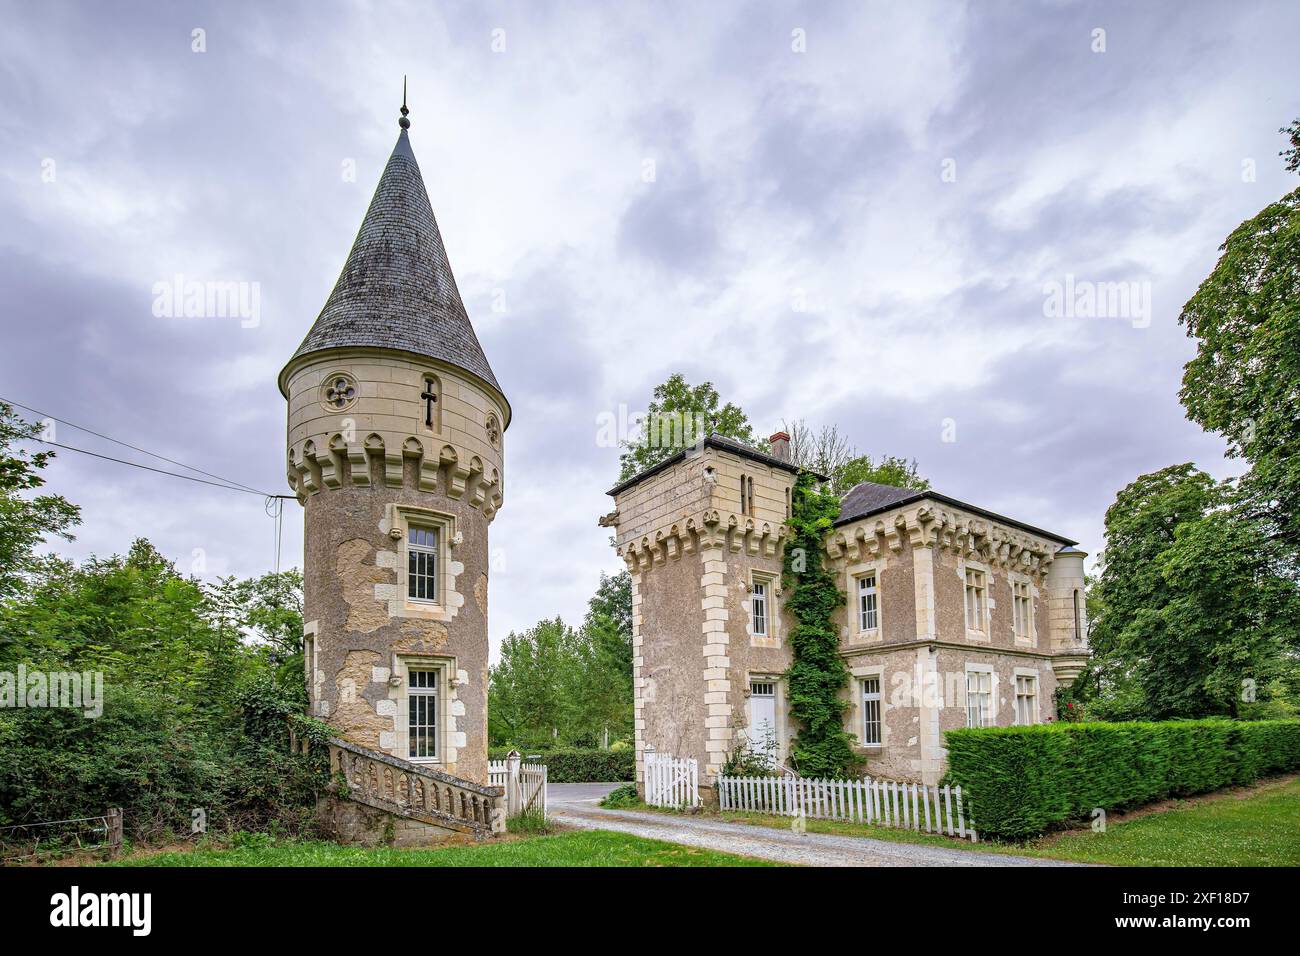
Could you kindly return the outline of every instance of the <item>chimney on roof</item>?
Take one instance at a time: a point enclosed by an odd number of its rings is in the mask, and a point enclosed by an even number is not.
[[[790,438],[789,434],[783,431],[779,431],[770,436],[769,440],[770,452],[774,457],[786,462],[790,462]]]

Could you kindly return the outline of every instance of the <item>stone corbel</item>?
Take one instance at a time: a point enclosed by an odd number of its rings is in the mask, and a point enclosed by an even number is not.
[[[444,445],[440,451],[439,458],[441,467],[446,470],[445,492],[449,497],[459,499],[463,497],[467,487],[467,483],[470,473],[469,469],[460,464],[456,451],[451,445]]]
[[[831,560],[838,561],[845,556],[845,539],[843,534],[838,532],[829,536],[826,542],[825,548],[827,553]]]
[[[349,479],[353,485],[367,486],[370,484],[370,475],[367,451],[363,444],[349,444],[347,450],[347,456],[349,464]]]
[[[758,533],[752,520],[748,520],[745,524],[745,551],[750,556],[757,556],[759,553],[761,541]]]
[[[903,535],[906,530],[906,523],[904,517],[900,516],[894,520],[893,527],[886,530],[885,535],[886,542],[891,551],[896,552],[900,552],[902,548],[902,543]]]
[[[319,467],[315,462],[316,455],[314,442],[309,440],[303,445],[302,463],[300,469],[300,474],[303,486],[307,491],[313,493],[319,491],[322,487],[319,476]]]
[[[664,542],[667,559],[674,560],[680,557],[680,537],[677,526],[675,524],[670,530]]]
[[[685,523],[684,530],[680,537],[682,549],[683,553],[689,555],[695,554],[697,550],[696,541],[696,523],[694,518],[688,518]]]

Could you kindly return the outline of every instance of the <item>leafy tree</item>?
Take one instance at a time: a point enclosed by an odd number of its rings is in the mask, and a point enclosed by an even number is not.
[[[1219,484],[1189,463],[1142,476],[1120,492],[1106,514],[1106,560],[1090,607],[1099,611],[1091,630],[1096,698],[1089,711],[1098,717],[1159,719],[1221,715],[1237,716],[1278,695],[1287,669],[1286,646],[1295,640],[1300,614],[1296,585],[1277,543],[1267,538],[1261,523],[1233,507],[1234,488]]]
[[[832,489],[836,494],[843,494],[859,483],[866,481],[908,489],[923,490],[930,488],[930,481],[919,476],[916,461],[886,455],[877,462],[873,462],[872,457],[863,455],[852,459],[834,474],[830,476]]]
[[[11,405],[0,402],[0,599],[13,594],[20,586],[22,573],[32,569],[34,549],[50,535],[72,540],[71,529],[80,522],[80,509],[61,496],[43,495],[28,498],[24,493],[41,487],[45,482],[39,473],[54,455],[53,451],[31,453],[15,447],[16,443],[38,439],[42,426],[26,422],[15,414]]]
[[[569,655],[574,638],[572,630],[558,617],[553,620],[544,620],[522,633],[511,632],[502,645],[499,662],[489,670],[489,719],[491,736],[501,742],[536,747],[555,743],[561,730],[569,728],[574,702],[568,693],[575,683],[570,672],[575,666]]]
[[[623,443],[627,449],[620,457],[620,482],[670,457],[679,451],[713,432],[754,446],[755,440],[751,424],[742,409],[731,403],[721,405],[718,393],[710,381],[691,387],[681,373],[676,373],[655,389],[648,407],[644,432],[636,440]]]
[[[631,579],[629,572],[624,571],[612,576],[602,573],[595,595],[589,601],[588,619],[599,617],[609,618],[620,633],[625,636],[629,649],[631,644],[632,624]]]
[[[0,821],[78,817],[108,805],[123,806],[132,834],[149,840],[175,829],[188,833],[190,810],[204,807],[212,830],[276,828],[290,833],[310,833],[316,796],[326,777],[323,746],[304,754],[289,752],[289,726],[303,738],[322,742],[330,730],[302,714],[307,697],[301,666],[279,668],[273,648],[296,649],[294,609],[300,606],[297,571],[246,581],[225,579],[208,586],[179,574],[173,564],[144,539],[134,542],[126,555],[75,563],[55,558],[36,560],[24,578],[25,589],[0,604],[0,669],[13,670],[19,662],[31,669],[102,672],[105,697],[102,717],[91,721],[75,710],[55,708],[0,710],[0,793]]]
[[[1240,485],[1252,515],[1267,520],[1273,532],[1300,549],[1300,261],[1300,192],[1297,188],[1237,227],[1222,244],[1220,261],[1183,308],[1179,321],[1197,341],[1197,355],[1186,365],[1180,397],[1190,419],[1227,437],[1229,456],[1245,458],[1252,466]],[[1300,163],[1300,119],[1289,128],[1292,144],[1288,168],[1294,171]]]
[[[1285,168],[1291,172],[1300,172],[1300,119],[1296,119],[1287,127],[1283,127],[1278,131],[1288,136],[1290,146],[1279,153],[1286,161]]]

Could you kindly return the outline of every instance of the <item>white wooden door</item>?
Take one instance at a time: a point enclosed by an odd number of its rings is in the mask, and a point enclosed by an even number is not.
[[[776,757],[776,704],[775,683],[770,681],[753,681],[751,685],[751,694],[749,702],[749,720],[748,737],[755,752],[765,751],[771,759]]]

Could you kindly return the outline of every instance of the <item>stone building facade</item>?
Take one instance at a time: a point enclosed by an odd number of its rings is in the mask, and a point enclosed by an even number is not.
[[[837,615],[843,659],[851,673],[844,727],[855,737],[868,774],[934,783],[944,771],[943,732],[951,728],[1051,721],[1056,688],[1075,679],[1087,660],[1083,553],[1065,538],[943,495],[864,483],[843,496],[839,518],[825,540],[824,558],[848,599]],[[615,530],[614,546],[627,565],[632,580],[636,750],[640,774],[645,747],[698,760],[706,788],[738,747],[767,751],[778,768],[786,766],[794,733],[783,675],[792,662],[781,577],[787,516],[797,468],[789,461],[788,436],[776,434],[768,454],[714,435],[610,490],[617,508],[600,523]]]
[[[410,141],[404,106],[401,131],[337,283],[312,328],[278,377],[288,405],[287,478],[305,511],[304,645],[311,712],[336,727],[340,737],[354,744],[478,783],[487,783],[488,527],[503,502],[503,437],[512,413],[464,309]]]

